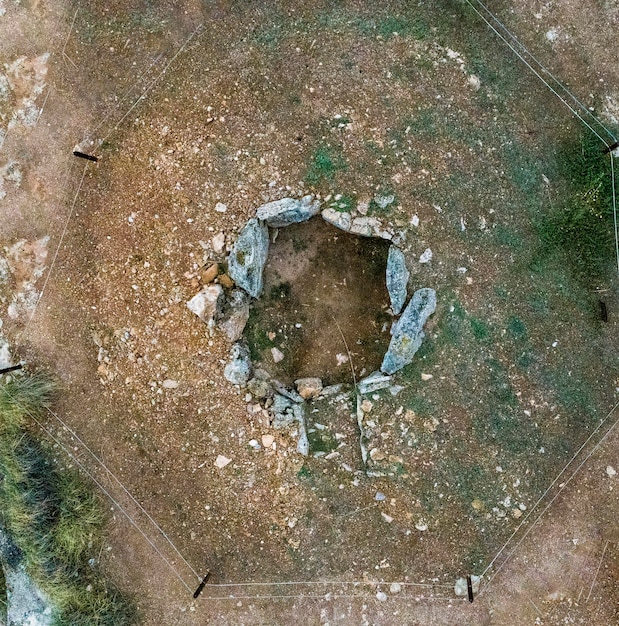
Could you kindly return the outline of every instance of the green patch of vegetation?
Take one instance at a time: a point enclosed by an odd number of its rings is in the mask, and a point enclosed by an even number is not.
[[[428,24],[421,17],[415,16],[408,17],[400,16],[387,16],[376,23],[376,33],[385,39],[392,37],[396,34],[402,37],[410,37],[421,40],[428,36],[430,30]]]
[[[303,464],[297,473],[297,477],[301,479],[309,479],[312,475],[311,469],[305,464]]]
[[[261,326],[260,316],[254,306],[250,310],[249,317],[243,335],[247,343],[251,360],[257,362],[261,360],[265,350],[272,348],[275,344],[270,340],[266,331]]]
[[[454,301],[447,312],[439,323],[440,331],[440,335],[444,338],[446,342],[452,345],[457,345],[461,340],[464,329],[464,321],[466,317],[466,313],[458,301]]]
[[[470,320],[470,324],[473,334],[476,339],[481,341],[485,340],[489,337],[490,333],[490,327],[484,322],[478,318],[472,317]]]
[[[576,277],[587,284],[606,275],[614,261],[614,228],[612,206],[612,182],[608,161],[595,137],[586,134],[577,144],[566,144],[559,154],[559,174],[570,183],[569,195],[549,215],[536,223],[543,247],[544,255],[558,254],[565,259]]]
[[[527,330],[526,326],[523,321],[516,317],[511,317],[508,321],[507,327],[507,331],[510,336],[514,339],[519,340],[525,339],[527,335]]]
[[[493,231],[495,239],[499,245],[507,246],[513,248],[520,248],[522,245],[522,240],[518,233],[514,229],[504,225],[498,225]]]
[[[337,173],[346,169],[346,163],[341,150],[342,149],[327,145],[322,145],[315,150],[312,156],[305,178],[306,182],[312,186],[316,186],[323,182],[332,183]]]
[[[292,288],[289,282],[283,282],[272,286],[269,293],[268,300],[272,302],[277,302],[283,299],[289,298],[292,292]]]
[[[310,429],[308,432],[308,439],[311,453],[322,452],[329,453],[337,448],[338,443],[333,434],[329,430]]]
[[[39,417],[50,402],[53,386],[48,379],[39,376],[14,378],[0,386],[0,492],[0,525],[19,550],[28,573],[46,592],[55,608],[55,625],[94,624],[105,626],[135,623],[136,615],[134,605],[107,581],[94,565],[100,552],[104,526],[104,515],[101,503],[89,484],[74,470],[60,469],[53,463],[50,451],[36,439],[30,429],[33,417]]]

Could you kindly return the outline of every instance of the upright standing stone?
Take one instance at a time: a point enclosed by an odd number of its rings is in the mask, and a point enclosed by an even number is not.
[[[410,274],[406,266],[405,258],[403,253],[397,246],[391,245],[389,249],[386,273],[386,283],[390,298],[391,308],[394,315],[398,315],[401,311],[405,303],[407,295],[407,285]]]
[[[260,296],[263,286],[263,279],[262,275],[268,253],[269,243],[268,228],[265,223],[252,217],[247,223],[234,244],[228,260],[230,276],[238,286],[255,298]]]
[[[387,374],[392,374],[411,362],[424,337],[423,327],[427,319],[436,310],[436,292],[429,288],[423,288],[415,292],[399,320],[394,324],[391,331],[392,337],[389,347],[381,366],[381,371]]]

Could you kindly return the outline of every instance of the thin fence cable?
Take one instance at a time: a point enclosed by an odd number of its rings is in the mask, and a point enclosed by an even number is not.
[[[65,222],[63,230],[57,246],[45,280],[40,293],[36,301],[31,314],[22,332],[22,335],[26,333],[36,313],[38,307],[42,299],[55,264],[61,247],[70,221],[74,211],[77,201],[85,176],[88,166],[88,162],[86,162],[84,166],[79,184]]]
[[[123,103],[127,100],[137,85],[143,80],[144,80],[154,67],[159,63],[160,59],[164,56],[164,52],[161,52],[150,64],[147,68],[127,90],[116,104],[117,108],[120,108]],[[110,115],[104,117],[90,132],[90,135],[94,137],[96,133],[106,122],[109,119]]]
[[[207,583],[205,587],[233,587],[256,586],[282,586],[287,585],[292,586],[315,585],[342,585],[365,586],[372,586],[389,585],[396,582],[402,586],[420,587],[429,588],[448,588],[453,589],[454,585],[442,583],[419,583],[396,581],[337,581],[333,580],[325,581],[316,580],[310,581],[256,582],[224,583]]]
[[[196,36],[200,37],[207,30],[203,30],[203,24],[200,24],[187,38],[157,76],[151,82],[137,99],[133,103],[127,111],[110,131],[105,136],[101,141],[101,144],[108,140],[111,135],[119,128],[122,123],[146,96],[154,86],[158,82],[168,69]]]
[[[16,398],[6,389],[5,390],[14,403],[28,414],[33,421],[55,442],[98,487],[109,499],[113,504],[128,520],[131,524],[142,536],[146,541],[164,561],[175,575],[190,592],[193,591],[171,563],[161,551],[144,532],[133,518],[99,481],[90,473],[86,467],[38,418],[29,410],[18,402]]]
[[[595,134],[607,148],[611,145],[582,117],[577,110],[558,93],[529,62],[495,27],[469,0],[464,0],[472,9],[487,25],[512,51],[531,71],[539,80],[543,82],[546,86],[572,113],[576,117],[594,134]]]
[[[613,217],[614,225],[615,247],[617,266],[617,271],[619,276],[619,232],[617,212],[617,200],[616,183],[614,163],[614,156],[612,152],[609,152],[612,184],[612,199]]]
[[[572,473],[560,487],[559,491],[556,493],[524,533],[500,564],[480,591],[479,596],[489,586],[494,578],[507,563],[531,531],[554,502],[567,486],[575,477],[591,457],[599,448],[615,428],[619,422],[619,417],[618,417],[591,450],[584,458]],[[506,548],[522,526],[523,522],[518,527],[510,537],[506,543],[484,571],[482,575],[485,575],[495,562],[499,556]],[[534,506],[525,520],[529,518],[532,512],[539,504],[544,497],[574,459],[572,459],[566,467],[538,501]],[[619,405],[619,403],[614,406],[609,415],[613,413]],[[582,450],[583,445],[578,451]]]
[[[615,136],[588,107],[581,102],[571,91],[548,70],[512,32],[508,29],[504,23],[500,21],[496,15],[491,12],[481,0],[474,0],[477,5],[481,7],[511,40],[519,47],[521,51],[531,59],[541,70],[547,76],[564,92],[570,97],[575,104],[615,142],[617,139]]]
[[[372,598],[366,594],[342,594],[329,593],[325,594],[301,594],[277,595],[273,594],[257,595],[243,595],[213,596],[205,595],[203,599],[220,601],[225,600],[232,600],[236,601],[241,600],[281,599],[309,599],[336,600],[342,598],[348,599],[353,598],[368,600]],[[433,601],[461,602],[467,601],[467,597],[433,597],[421,596],[414,598],[418,600]],[[411,600],[411,596],[396,594],[390,596],[390,600]]]
[[[147,518],[171,547],[182,561],[200,581],[202,577],[198,573],[184,557],[169,537],[161,527],[149,513],[145,509],[140,502],[136,499],[96,453],[86,444],[72,428],[53,411],[47,406],[47,411],[74,437],[87,452],[105,471],[118,485],[122,490],[140,510]]]

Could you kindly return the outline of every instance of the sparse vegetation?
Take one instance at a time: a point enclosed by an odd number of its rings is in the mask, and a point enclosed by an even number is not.
[[[599,140],[587,133],[576,144],[568,143],[563,146],[559,160],[562,176],[570,185],[568,196],[545,218],[539,221],[538,228],[544,247],[542,253],[547,255],[558,254],[565,259],[576,276],[588,284],[607,275],[615,257],[613,216],[612,211],[612,184],[608,159],[603,155]]]
[[[0,471],[2,475],[0,486],[0,525],[19,549],[28,573],[46,591],[56,610],[55,624],[59,626],[96,624],[114,626],[133,623],[135,616],[133,605],[98,571],[96,564],[101,548],[104,520],[102,504],[90,487],[75,470],[58,467],[53,461],[50,453],[31,431],[31,416],[39,417],[50,401],[55,386],[43,376],[17,377],[0,386]]]

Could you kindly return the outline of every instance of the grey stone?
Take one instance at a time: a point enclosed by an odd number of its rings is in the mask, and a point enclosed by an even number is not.
[[[327,397],[336,395],[340,393],[344,387],[343,383],[336,384],[324,387],[323,388],[320,394],[320,397]]]
[[[371,374],[359,382],[358,389],[359,394],[363,395],[387,388],[391,385],[391,377],[380,372],[376,371]]]
[[[255,377],[248,381],[247,386],[247,390],[257,398],[262,399],[269,397],[274,393],[271,386],[266,380],[262,380]]]
[[[394,315],[398,315],[401,311],[406,301],[407,295],[407,286],[410,274],[406,266],[405,258],[403,253],[398,247],[391,245],[389,249],[386,273],[386,283],[390,298],[391,308]]]
[[[268,254],[269,243],[268,228],[264,222],[251,218],[239,235],[232,248],[228,261],[229,274],[238,286],[255,298],[260,296],[263,286],[263,270]]]
[[[245,386],[251,377],[252,365],[247,347],[241,342],[237,342],[232,346],[231,353],[231,361],[224,367],[224,377],[231,383],[236,385]]]
[[[295,402],[289,398],[276,392],[273,399],[273,403],[270,409],[272,416],[272,424],[275,429],[295,429],[297,438],[297,452],[306,456],[309,454],[309,444],[306,427],[304,410],[302,404]]]
[[[217,316],[219,315],[223,301],[223,288],[218,284],[206,286],[197,294],[193,298],[187,302],[188,309],[198,316],[204,322],[208,324]]]
[[[349,233],[351,224],[351,215],[347,212],[341,212],[330,208],[322,211],[321,214],[322,218],[328,223]]]
[[[387,352],[381,366],[381,371],[387,374],[392,374],[411,362],[424,337],[423,327],[427,319],[436,309],[436,292],[429,288],[423,288],[415,292],[399,320],[393,326],[391,330],[392,338]]]
[[[367,237],[376,237],[391,240],[395,236],[392,228],[384,225],[382,221],[377,217],[359,216],[353,217],[351,213],[338,211],[329,207],[321,212],[322,217],[325,221],[342,230],[354,234]]]
[[[53,618],[53,607],[47,596],[29,576],[22,561],[22,554],[10,538],[0,528],[0,559],[6,585],[7,595],[6,613],[8,625],[13,626],[33,625],[40,626],[47,626],[52,624]]]
[[[273,380],[272,382],[274,387],[280,395],[284,396],[290,400],[295,403],[302,404],[304,401],[303,397],[295,391],[286,387],[279,381]]]
[[[227,337],[229,341],[234,342],[241,338],[243,332],[250,314],[250,298],[246,292],[240,289],[234,289],[231,293],[224,307],[223,318],[218,325]]]
[[[350,228],[350,233],[368,237],[376,237],[391,240],[393,237],[393,232],[387,227],[385,227],[380,219],[376,217],[355,217],[352,221]]]
[[[308,195],[299,200],[291,198],[286,198],[265,204],[257,209],[257,218],[266,222],[267,226],[275,228],[285,227],[291,224],[303,222],[318,214],[320,210],[320,202],[314,199],[312,195]]]

